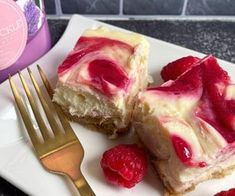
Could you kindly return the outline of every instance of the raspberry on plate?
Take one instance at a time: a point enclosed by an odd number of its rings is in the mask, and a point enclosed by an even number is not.
[[[113,184],[119,185],[128,188],[130,188],[142,180],[147,170],[147,158],[143,150],[144,149],[139,148],[136,144],[121,144],[104,152],[103,156],[100,163],[107,181]]]
[[[198,57],[190,56],[186,56],[169,63],[165,66],[163,68],[161,71],[161,76],[164,81],[173,80],[174,80],[183,73],[188,70],[196,63],[200,60]]]
[[[217,196],[234,196],[235,194],[235,188],[231,188],[233,189],[230,189],[226,191],[222,191],[214,195]]]

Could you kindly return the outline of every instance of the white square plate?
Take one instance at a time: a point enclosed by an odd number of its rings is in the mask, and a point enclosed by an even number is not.
[[[20,118],[15,106],[8,82],[8,80],[0,85],[0,165],[0,175],[14,184],[30,195],[47,196],[64,196],[75,195],[76,191],[69,181],[57,175],[46,172],[39,163],[34,154],[30,143],[25,136],[25,129]],[[108,140],[106,136],[86,129],[78,124],[72,122],[72,126],[85,149],[85,157],[82,166],[82,170],[84,174],[97,196],[130,196],[137,195],[142,196],[146,195],[151,196],[163,195],[164,190],[155,172],[150,167],[143,181],[131,189],[119,188],[107,184],[102,173],[99,163],[102,153],[109,148],[119,143],[124,143],[131,142],[129,137],[123,137],[116,140]],[[57,66],[65,58],[67,54],[74,46],[78,38],[85,29],[100,26],[100,25],[107,26],[111,29],[122,30],[116,27],[92,20],[77,15],[73,15],[64,34],[57,44],[46,55],[30,66],[41,85],[36,68],[36,64],[40,64],[50,81],[55,83]],[[162,67],[167,63],[180,57],[188,55],[193,55],[203,57],[203,54],[152,38],[147,37],[151,47],[149,66],[149,70],[154,79],[155,84],[159,84],[161,81],[159,73]],[[196,196],[201,195],[206,196],[210,196],[219,191],[230,188],[235,187],[235,173],[222,179],[206,181],[198,185],[195,190],[187,194],[189,196]],[[227,70],[233,79],[235,79],[235,65],[221,60],[219,62],[222,67]],[[17,84],[19,90],[23,92],[17,75],[13,79]],[[27,71],[23,70],[23,75],[25,75],[27,82],[30,84]]]

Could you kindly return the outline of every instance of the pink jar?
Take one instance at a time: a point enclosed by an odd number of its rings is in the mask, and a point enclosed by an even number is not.
[[[9,74],[13,75],[18,71],[23,69],[34,62],[35,61],[47,52],[51,47],[51,39],[49,30],[48,25],[45,14],[44,4],[43,0],[37,1],[40,2],[40,26],[38,22],[36,30],[32,23],[33,22],[30,10],[32,6],[26,9],[24,4],[22,4],[22,2],[24,3],[24,0],[19,0],[22,6],[18,5],[16,6],[21,7],[21,11],[23,9],[26,20],[25,20],[28,25],[28,32],[26,45],[22,51],[23,51],[19,57],[14,63],[10,65],[6,68],[0,70],[0,83],[7,79]],[[34,6],[36,6],[36,5],[33,0],[25,0],[25,2],[30,3]],[[18,1],[16,2],[13,1],[14,5],[18,3]],[[1,17],[1,9],[0,11],[0,19]],[[21,33],[18,37],[22,37]],[[31,24],[28,22],[30,20]],[[36,11],[38,11],[38,6],[37,9]]]

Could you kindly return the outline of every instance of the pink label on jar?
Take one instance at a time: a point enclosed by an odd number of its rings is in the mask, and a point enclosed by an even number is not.
[[[26,45],[27,39],[27,25],[26,20],[24,14],[20,8],[14,1],[10,0],[0,0],[0,70],[2,70],[10,66],[17,61],[17,60],[21,55],[23,52]]]

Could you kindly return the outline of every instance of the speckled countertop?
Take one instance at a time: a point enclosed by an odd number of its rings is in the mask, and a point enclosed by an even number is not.
[[[212,54],[219,58],[235,63],[235,22],[223,21],[205,21],[177,20],[178,21],[170,20],[160,20],[158,21],[154,20],[149,21],[106,21],[107,23],[131,30],[140,33],[163,40],[169,42],[188,48],[204,53],[208,54]],[[53,45],[57,42],[63,33],[67,25],[68,20],[49,20],[49,24],[51,32]],[[20,191],[12,186],[2,179],[0,179],[0,196],[20,196],[25,194]]]
[[[235,22],[221,21],[192,21],[188,20],[168,21],[160,20],[158,21],[154,20],[152,21],[104,21],[107,23],[114,25],[137,32],[169,42],[188,48],[207,54],[212,54],[221,59],[233,62],[235,63]],[[49,20],[50,25],[54,44],[57,41],[66,27],[68,20]]]

